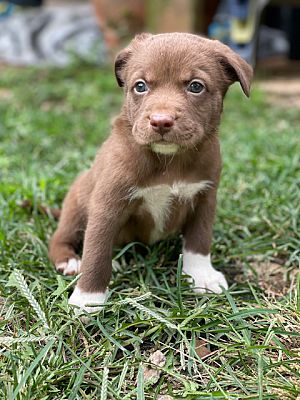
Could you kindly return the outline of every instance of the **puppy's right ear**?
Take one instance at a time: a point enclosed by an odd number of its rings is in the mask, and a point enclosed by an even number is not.
[[[132,41],[127,48],[123,49],[117,56],[115,62],[115,75],[119,86],[123,88],[125,81],[124,71],[127,63],[132,54],[135,49],[139,44],[152,36],[152,34],[147,33],[143,33],[135,36],[135,37]]]

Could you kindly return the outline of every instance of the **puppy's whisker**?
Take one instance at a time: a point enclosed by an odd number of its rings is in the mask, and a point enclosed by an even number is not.
[[[197,153],[198,151],[198,149],[196,145],[194,143],[193,147],[196,151]]]
[[[173,160],[175,156],[175,153],[173,153],[171,157],[166,166],[166,170],[167,168],[167,167],[171,165]]]

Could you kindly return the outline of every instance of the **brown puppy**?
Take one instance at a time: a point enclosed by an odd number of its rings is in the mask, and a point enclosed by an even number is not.
[[[116,120],[111,134],[101,148],[91,169],[79,176],[70,189],[65,199],[58,228],[50,243],[50,257],[57,269],[65,274],[83,272],[69,302],[88,311],[96,310],[87,304],[101,304],[105,302],[112,269],[112,250],[114,245],[121,245],[135,240],[147,243],[152,243],[177,232],[183,232],[183,271],[193,278],[197,291],[220,292],[227,284],[223,274],[213,268],[210,261],[210,250],[216,203],[216,194],[221,168],[219,144],[217,133],[225,93],[232,83],[239,81],[245,94],[249,96],[252,68],[228,47],[219,42],[184,33],[170,33],[157,35],[143,34],[136,37],[117,57],[115,65],[116,78],[120,86],[124,87],[125,101],[120,114]],[[83,240],[83,256],[80,262],[77,251]]]

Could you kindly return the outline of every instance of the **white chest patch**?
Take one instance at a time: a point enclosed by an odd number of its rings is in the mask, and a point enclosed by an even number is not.
[[[170,206],[173,199],[175,198],[182,202],[186,202],[191,201],[196,194],[208,190],[212,185],[212,181],[202,181],[194,183],[187,183],[179,181],[174,183],[171,185],[164,184],[142,188],[136,188],[133,192],[130,197],[131,200],[138,199],[144,199],[144,206],[151,215],[154,221],[155,228],[151,235],[151,243],[161,238],[164,231],[165,222],[170,212]]]

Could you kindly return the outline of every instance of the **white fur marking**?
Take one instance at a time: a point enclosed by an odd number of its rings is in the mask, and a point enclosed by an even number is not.
[[[56,264],[56,268],[57,270],[62,272],[65,275],[75,275],[79,274],[81,265],[81,260],[73,258],[71,259],[69,259],[68,262],[64,262],[62,263]]]
[[[151,146],[152,151],[156,153],[168,155],[175,154],[179,149],[179,145],[172,143],[164,143],[166,144],[158,143],[152,143]]]
[[[211,263],[210,254],[206,256],[199,254],[193,253],[184,249],[183,252],[183,272],[191,277],[194,282],[195,286],[194,290],[199,293],[211,292],[216,293],[221,293],[222,291],[221,286],[227,289],[228,287],[227,281],[222,273],[214,269]]]
[[[170,212],[171,201],[176,198],[184,202],[191,201],[195,195],[208,189],[212,186],[212,181],[202,181],[193,183],[189,183],[178,181],[170,185],[164,184],[142,188],[138,188],[131,193],[130,198],[131,200],[139,198],[143,199],[145,203],[145,207],[153,217],[155,227],[150,239],[152,243],[160,239],[163,235],[165,222]]]
[[[171,193],[172,195],[177,197],[182,201],[191,201],[196,194],[200,192],[204,192],[205,191],[212,187],[212,182],[207,180],[202,181],[193,183],[177,182],[172,185],[171,189]]]
[[[108,295],[108,289],[104,292],[92,292],[94,293],[86,292],[82,292],[79,288],[77,285],[69,299],[69,303],[70,305],[74,305],[85,311],[89,313],[96,312],[100,311],[103,307],[102,307],[105,303],[107,299]],[[90,304],[92,307],[89,307]]]
[[[81,265],[81,260],[77,259],[69,259],[68,262],[67,266],[63,273],[65,275],[70,275],[79,274]]]
[[[154,221],[155,230],[151,232],[151,242],[155,242],[162,235],[164,228],[164,222],[168,215],[172,198],[171,199],[170,192],[170,186],[166,185],[160,185],[158,186],[147,187],[142,189],[138,189],[135,195],[135,198],[143,198],[147,211],[151,214]]]

